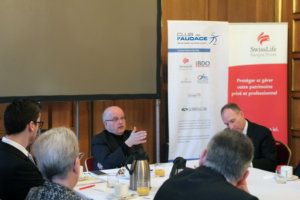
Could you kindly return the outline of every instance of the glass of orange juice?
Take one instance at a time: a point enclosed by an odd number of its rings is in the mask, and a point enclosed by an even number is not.
[[[157,165],[155,167],[155,176],[162,177],[166,176],[165,175],[165,171],[161,166]]]
[[[148,180],[138,180],[137,183],[137,192],[140,196],[144,196],[149,194],[150,188],[150,181]]]

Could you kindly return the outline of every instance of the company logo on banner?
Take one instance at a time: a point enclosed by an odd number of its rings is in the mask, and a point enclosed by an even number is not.
[[[207,84],[208,82],[208,76],[203,73],[203,74],[197,76],[197,83],[202,84]]]
[[[262,45],[263,42],[267,41],[271,40],[270,39],[269,35],[264,35],[264,32],[263,32],[257,37],[257,41]]]
[[[181,108],[181,111],[185,112],[198,111],[207,111],[207,107],[203,107],[205,106],[201,107],[185,107]]]
[[[217,38],[221,35],[215,35],[215,33],[211,33],[211,36],[207,36],[203,34],[196,32],[197,33],[189,32],[177,32],[177,40],[178,42],[189,41],[189,42],[192,41],[199,44],[209,44],[216,45],[217,43]]]
[[[269,128],[272,132],[275,139],[287,142],[287,23],[282,23],[262,24],[256,23],[250,24],[238,24],[230,25],[230,40],[229,53],[230,57],[229,62],[229,76],[228,101],[237,103],[241,108],[246,118],[254,122]],[[235,35],[239,36],[237,41]]]
[[[219,114],[219,110],[227,101],[227,93],[228,77],[223,75],[228,73],[228,47],[227,43],[228,39],[228,22],[222,22],[184,21],[176,21],[168,20],[168,104],[169,120],[169,155],[168,159],[172,160],[179,156],[189,159],[199,159],[201,153],[206,146],[210,138],[216,133],[224,128],[224,125]],[[215,81],[209,81],[213,76]]]
[[[277,55],[277,51],[276,44],[275,46],[273,42],[273,45],[267,45],[270,41],[270,37],[269,35],[265,35],[264,32],[262,32],[258,35],[257,39],[258,45],[256,46],[250,46],[250,50],[251,56],[256,57],[266,57],[271,56],[269,57],[274,57]],[[254,35],[253,37],[255,37]],[[266,42],[268,43],[265,43]]]
[[[196,61],[195,65],[196,63],[196,67],[209,67],[210,65],[210,61],[204,60],[198,60],[200,61]]]

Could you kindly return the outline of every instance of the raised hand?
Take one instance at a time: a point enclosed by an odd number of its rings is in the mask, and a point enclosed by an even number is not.
[[[136,132],[136,128],[135,126],[129,137],[125,142],[127,146],[132,147],[134,145],[135,145],[139,144],[144,143],[146,142],[147,132],[145,131],[140,131]]]

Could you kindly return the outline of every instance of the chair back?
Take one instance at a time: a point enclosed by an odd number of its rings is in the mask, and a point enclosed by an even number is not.
[[[85,163],[85,167],[87,171],[93,171],[94,170],[93,167],[94,157],[92,156],[87,158],[86,157]]]
[[[292,153],[289,147],[284,143],[280,141],[276,140],[275,140],[277,152],[277,159],[278,165],[289,165],[291,158]]]

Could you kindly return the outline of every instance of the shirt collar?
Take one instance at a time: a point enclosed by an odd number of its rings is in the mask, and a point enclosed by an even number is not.
[[[245,119],[246,122],[244,128],[242,132],[243,134],[247,135],[248,123],[247,119],[246,121]]]
[[[9,139],[4,136],[3,138],[2,136],[2,142],[6,143],[14,147],[19,150],[27,157],[28,157],[29,153],[23,146],[18,143],[14,142],[14,141]]]

